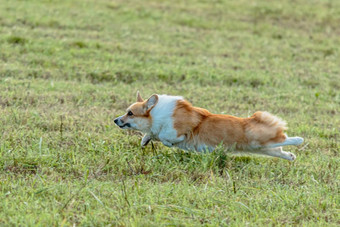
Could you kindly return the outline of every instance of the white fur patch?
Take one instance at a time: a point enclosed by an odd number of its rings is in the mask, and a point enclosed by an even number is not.
[[[297,145],[295,146],[302,144],[304,141],[304,139],[300,137],[287,137],[287,138],[284,142],[280,143],[272,144],[266,146],[266,147],[271,148],[284,146],[291,145]]]
[[[158,95],[158,100],[157,104],[153,108],[150,113],[152,120],[151,132],[152,136],[158,139],[162,142],[168,144],[168,145],[178,143],[184,140],[184,138],[177,138],[177,132],[174,127],[174,122],[172,116],[178,100],[183,100],[183,97],[179,96]]]

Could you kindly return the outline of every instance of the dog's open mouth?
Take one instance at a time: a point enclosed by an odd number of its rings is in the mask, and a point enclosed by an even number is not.
[[[131,127],[130,123],[127,123],[121,126],[118,127],[122,128],[130,128]]]

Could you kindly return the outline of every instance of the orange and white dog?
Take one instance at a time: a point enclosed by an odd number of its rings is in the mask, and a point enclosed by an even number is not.
[[[299,145],[303,142],[303,138],[299,137],[289,137],[283,132],[286,128],[286,123],[277,117],[267,112],[256,112],[251,117],[245,118],[241,118],[228,115],[212,114],[207,110],[193,106],[182,97],[178,96],[160,95],[154,94],[148,100],[143,100],[138,91],[137,94],[137,102],[133,104],[127,109],[127,113],[113,120],[120,128],[137,130],[145,133],[141,143],[144,148],[151,139],[158,140],[168,147],[177,147],[187,150],[206,151],[211,151],[221,144],[228,147],[235,145],[237,151],[244,151],[252,153],[278,157],[292,161],[296,158],[294,154],[282,150],[282,146],[291,145]]]

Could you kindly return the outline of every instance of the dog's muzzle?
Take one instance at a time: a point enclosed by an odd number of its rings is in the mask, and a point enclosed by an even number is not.
[[[127,123],[122,126],[118,126],[121,128],[125,129],[126,128],[130,128],[131,127],[130,123]]]
[[[121,119],[121,117],[117,117],[119,118],[114,119],[114,123],[118,126],[123,129],[130,128],[131,126],[131,124],[129,123],[125,123],[124,125],[124,123]]]

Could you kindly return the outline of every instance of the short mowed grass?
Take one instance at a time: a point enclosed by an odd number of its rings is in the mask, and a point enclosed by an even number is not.
[[[0,0],[0,225],[5,226],[160,226],[271,226],[275,225],[340,226],[339,194],[340,60],[340,2],[331,0],[263,1],[192,0],[188,1],[66,0],[51,1],[45,0],[15,1]],[[246,117],[259,110],[268,111],[288,121],[288,135],[305,137],[305,143],[298,147],[284,148],[296,154],[296,161],[291,162],[281,159],[258,156],[234,156],[220,148],[211,153],[197,153],[167,148],[157,141],[142,150],[140,146],[141,133],[120,130],[113,123],[113,119],[124,113],[129,104],[135,101],[135,94],[138,89],[145,98],[154,93],[181,95],[197,106],[207,108],[212,112]]]

